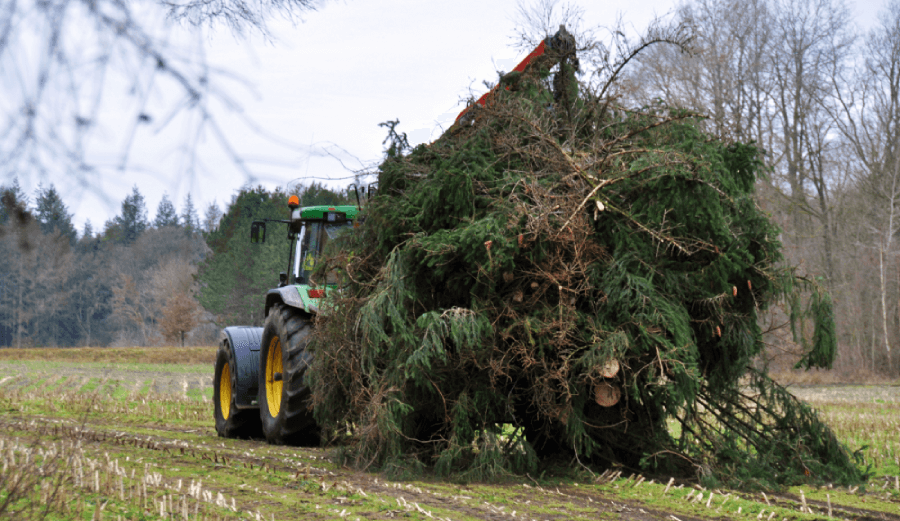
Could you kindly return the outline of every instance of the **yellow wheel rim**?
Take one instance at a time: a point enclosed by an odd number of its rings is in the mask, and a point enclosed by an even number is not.
[[[280,411],[280,407],[283,385],[282,379],[275,381],[275,373],[283,373],[282,362],[282,353],[280,339],[275,336],[271,341],[269,346],[266,364],[266,373],[265,377],[266,385],[266,395],[269,413],[273,417],[277,417]]]
[[[229,419],[230,415],[230,409],[232,394],[231,385],[230,364],[226,363],[223,366],[220,376],[219,387],[219,397],[220,407],[222,415],[225,420]]]

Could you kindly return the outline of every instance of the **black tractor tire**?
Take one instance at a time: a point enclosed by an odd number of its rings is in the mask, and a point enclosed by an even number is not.
[[[259,385],[259,413],[265,438],[270,444],[316,446],[320,441],[320,430],[314,419],[310,403],[311,391],[304,376],[311,362],[311,355],[307,349],[312,333],[311,317],[301,310],[276,303],[271,309],[266,321],[263,333],[260,354]]]
[[[233,438],[257,438],[262,436],[261,424],[259,414],[256,409],[238,409],[236,405],[236,395],[234,391],[237,387],[237,373],[234,355],[227,341],[223,341],[220,345],[216,357],[214,379],[214,414],[216,431],[220,437]]]

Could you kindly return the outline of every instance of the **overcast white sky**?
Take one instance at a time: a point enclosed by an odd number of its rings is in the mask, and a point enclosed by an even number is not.
[[[244,114],[275,135],[297,146],[293,148],[279,147],[229,125],[226,130],[238,149],[251,160],[248,165],[255,175],[254,183],[272,188],[307,178],[337,179],[353,175],[340,162],[321,151],[344,149],[343,161],[350,170],[377,163],[386,131],[377,123],[397,119],[413,145],[434,140],[454,119],[470,92],[483,93],[482,80],[496,81],[496,70],[509,70],[525,56],[511,47],[516,1],[466,0],[330,0],[317,12],[305,14],[303,23],[272,22],[272,29],[279,41],[267,43],[258,37],[237,41],[227,29],[219,29],[204,44],[209,62],[248,80],[251,90],[234,81],[226,91],[242,105]],[[149,128],[139,130],[131,156],[133,168],[125,173],[112,167],[114,161],[96,177],[96,185],[87,188],[61,176],[43,178],[68,195],[66,200],[79,233],[88,218],[96,230],[119,212],[121,201],[135,184],[145,196],[151,220],[165,190],[180,213],[185,196],[190,192],[202,218],[203,210],[214,199],[221,208],[248,179],[211,145],[203,151],[203,167],[194,176],[176,176],[167,160],[185,140],[177,124],[169,126],[160,133]],[[654,16],[664,16],[675,6],[675,0],[634,0],[630,2],[583,2],[587,25],[612,25],[619,15],[639,32]],[[860,26],[870,26],[881,3],[861,1],[850,4]],[[39,179],[19,179],[31,197]]]

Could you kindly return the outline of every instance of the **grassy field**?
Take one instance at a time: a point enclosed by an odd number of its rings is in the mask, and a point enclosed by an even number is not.
[[[145,364],[190,365],[214,364],[217,347],[213,346],[202,346],[198,347],[159,347],[143,348],[137,347],[115,348],[62,348],[0,349],[0,361],[48,361],[82,363],[88,363],[93,362],[107,364]]]
[[[548,469],[535,476],[513,477],[502,483],[465,483],[427,479],[401,481],[337,466],[329,460],[327,450],[270,446],[259,440],[226,440],[215,436],[212,418],[212,348],[119,349],[0,350],[0,519],[206,519],[288,520],[293,519],[603,519],[731,519],[762,520],[843,518],[900,520],[900,388],[887,386],[824,386],[796,388],[796,394],[816,406],[852,450],[860,449],[873,470],[873,479],[859,488],[801,487],[766,494],[704,489],[695,483],[621,471],[594,473],[578,466]]]

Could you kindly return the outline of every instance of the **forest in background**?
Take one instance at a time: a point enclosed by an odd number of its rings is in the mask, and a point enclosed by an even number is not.
[[[866,33],[855,26],[846,4],[833,0],[694,0],[680,4],[669,23],[692,34],[691,52],[682,52],[673,46],[651,45],[623,70],[619,100],[638,106],[679,106],[706,116],[708,130],[723,139],[755,143],[763,148],[767,177],[757,183],[757,201],[781,227],[787,263],[800,266],[802,274],[819,280],[834,294],[839,346],[836,370],[896,376],[900,371],[900,268],[897,239],[900,227],[900,2],[888,0],[875,27]],[[7,260],[0,267],[0,346],[149,345],[179,341],[185,330],[187,343],[212,343],[220,324],[262,324],[260,301],[265,290],[275,285],[283,264],[276,241],[251,251],[246,233],[253,218],[284,216],[283,193],[241,188],[224,211],[209,207],[201,221],[186,200],[180,214],[164,199],[151,223],[138,189],[122,203],[122,212],[97,232],[89,227],[77,234],[53,186],[29,197],[13,185],[4,187],[4,209],[0,211],[0,257]],[[769,316],[770,353],[776,366],[791,360],[792,342],[784,315]],[[589,58],[585,58],[581,70],[590,71]]]
[[[90,222],[77,234],[66,205],[53,185],[39,188],[32,199],[15,184],[0,187],[0,256],[4,261],[0,266],[0,346],[5,347],[204,345],[215,344],[220,327],[231,324],[262,325],[262,300],[267,289],[277,286],[279,272],[287,268],[287,234],[272,233],[268,243],[251,247],[249,240],[250,222],[258,218],[287,219],[286,193],[244,186],[235,194],[224,213],[214,202],[204,210],[202,221],[189,193],[179,213],[170,199],[164,195],[150,221],[146,203],[137,186],[122,202],[120,213],[95,232]],[[315,183],[295,189],[306,205],[340,203],[347,198]]]
[[[691,53],[681,53],[672,46],[652,45],[627,72],[629,81],[623,95],[641,105],[660,103],[695,111],[707,117],[707,130],[719,138],[756,144],[762,148],[768,177],[757,184],[757,202],[783,230],[780,237],[788,263],[799,266],[802,274],[820,281],[833,294],[840,348],[836,370],[897,376],[900,371],[900,268],[897,239],[900,229],[900,1],[885,1],[874,26],[867,33],[858,29],[847,4],[836,0],[692,0],[679,6],[672,23],[688,27],[694,36]],[[770,353],[774,357],[791,349],[791,330],[780,326],[784,316],[771,315]]]

